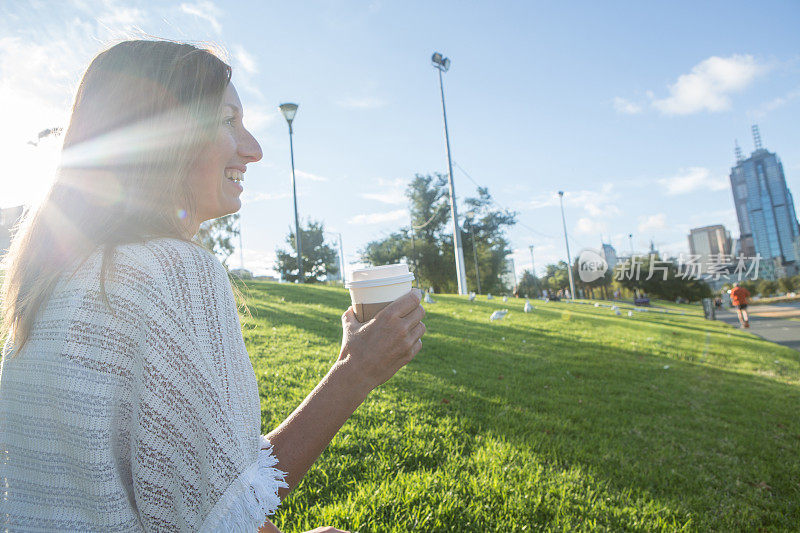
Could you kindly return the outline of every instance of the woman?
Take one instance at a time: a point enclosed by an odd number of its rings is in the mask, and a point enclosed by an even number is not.
[[[7,258],[3,298],[6,341],[0,373],[0,524],[11,530],[154,531],[277,531],[266,518],[301,479],[338,430],[373,388],[384,382],[419,352],[425,328],[419,292],[408,293],[363,326],[350,308],[343,316],[343,341],[337,361],[316,388],[282,424],[266,436],[260,434],[260,403],[255,375],[244,346],[236,306],[225,270],[211,254],[189,242],[201,222],[238,211],[246,167],[262,158],[259,145],[242,124],[242,106],[230,80],[231,68],[210,52],[185,44],[161,41],[127,41],[98,54],[87,70],[77,92],[57,178],[40,207],[23,221]]]

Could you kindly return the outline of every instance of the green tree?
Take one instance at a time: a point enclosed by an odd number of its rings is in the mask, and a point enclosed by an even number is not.
[[[767,297],[772,296],[776,294],[778,290],[778,282],[773,280],[760,280],[757,284],[757,289],[758,293],[762,296]]]
[[[794,279],[789,277],[785,277],[778,280],[778,286],[781,292],[786,293],[792,292],[795,287]]]
[[[541,281],[529,270],[524,270],[518,284],[517,290],[519,295],[528,298],[535,298],[539,296],[541,289]]]
[[[541,279],[543,287],[548,289],[551,291],[557,291],[569,288],[569,280],[568,267],[566,261],[560,261],[556,264],[549,264],[545,266],[546,270],[545,274]]]
[[[412,227],[405,227],[383,239],[368,243],[361,253],[362,260],[372,265],[381,265],[405,261],[410,265],[422,286],[432,286],[436,292],[453,292],[457,291],[453,239],[450,227],[449,191],[447,176],[439,173],[432,175],[416,175],[407,189]],[[505,257],[512,252],[504,234],[506,228],[515,223],[515,214],[493,208],[491,197],[487,189],[479,188],[477,197],[465,199],[468,217],[462,217],[467,232],[462,230],[461,236],[468,286],[472,291],[477,289],[475,258],[477,254],[481,291],[499,293],[509,289],[504,287],[500,278],[505,269]]]
[[[462,233],[462,243],[465,259],[468,283],[473,287],[477,286],[474,257],[477,253],[482,292],[499,294],[513,289],[513,287],[505,287],[501,278],[507,269],[506,257],[511,253],[510,244],[505,236],[505,229],[516,224],[516,213],[495,208],[487,187],[477,187],[478,196],[465,199],[466,210],[464,214],[466,233]]]
[[[590,298],[598,297],[604,299],[608,299],[611,292],[611,286],[613,282],[613,272],[610,268],[604,272],[603,276],[590,282],[586,282],[582,281],[579,274],[580,270],[580,261],[577,257],[573,265],[573,280],[575,284],[576,290],[583,289],[585,297]]]
[[[327,277],[338,273],[339,269],[336,249],[325,242],[324,237],[324,223],[316,221],[309,220],[305,227],[301,224],[300,230],[302,249],[302,257],[304,272],[304,283],[314,283],[324,281]],[[286,243],[289,247],[289,252],[282,249],[276,249],[276,268],[284,280],[294,282],[299,279],[295,239],[295,234],[291,229],[286,238]]]
[[[758,281],[752,280],[744,280],[738,283],[740,286],[745,289],[752,295],[758,294]]]
[[[210,220],[202,223],[198,231],[193,240],[216,255],[220,260],[223,265],[227,268],[226,262],[234,252],[234,239],[240,235],[240,215],[237,213]]]

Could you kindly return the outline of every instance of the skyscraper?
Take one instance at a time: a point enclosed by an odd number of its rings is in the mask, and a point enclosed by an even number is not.
[[[800,226],[797,219],[792,196],[787,186],[782,165],[778,157],[762,147],[758,126],[754,125],[752,129],[754,138],[755,148],[749,158],[744,159],[737,143],[736,148],[737,163],[731,170],[730,179],[740,231],[740,241],[741,251],[744,256],[750,257],[760,254],[763,263],[767,263],[763,272],[769,276],[779,277],[797,274],[800,259],[796,253],[796,244],[800,236]],[[775,274],[768,274],[772,269]]]
[[[616,266],[618,262],[617,254],[615,248],[610,244],[602,243],[602,248],[601,252],[607,264],[609,269],[613,271]]]
[[[714,225],[704,227],[691,229],[688,237],[690,253],[698,256],[698,262],[701,266],[701,273],[705,273],[709,264],[716,262],[726,261],[719,256],[731,255],[732,251],[732,243],[730,234],[723,225]]]

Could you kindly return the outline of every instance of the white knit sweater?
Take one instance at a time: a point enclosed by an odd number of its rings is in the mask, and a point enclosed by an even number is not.
[[[0,368],[0,531],[255,531],[279,505],[278,487],[287,487],[267,439],[260,434],[260,402],[254,370],[246,352],[232,291],[224,267],[209,253],[192,244],[171,238],[117,247],[113,271],[105,284],[112,310],[100,298],[100,253],[93,254],[72,277],[65,275],[38,314],[28,341],[18,355],[7,345]]]

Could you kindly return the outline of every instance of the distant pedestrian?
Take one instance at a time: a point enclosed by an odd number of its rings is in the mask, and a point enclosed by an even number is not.
[[[739,320],[742,328],[749,328],[749,317],[747,311],[747,300],[750,296],[749,291],[743,287],[739,286],[739,282],[735,282],[730,294],[732,305],[736,307]]]

